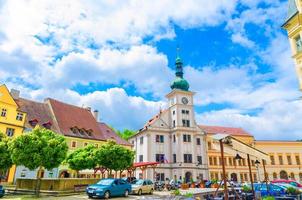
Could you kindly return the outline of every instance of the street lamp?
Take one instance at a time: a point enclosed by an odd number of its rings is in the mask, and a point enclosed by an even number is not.
[[[259,165],[261,164],[259,160],[256,160],[255,163],[258,175],[258,179],[260,182],[260,178]]]

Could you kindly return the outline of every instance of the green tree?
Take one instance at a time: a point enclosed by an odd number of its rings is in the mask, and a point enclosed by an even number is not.
[[[137,132],[132,130],[126,129],[125,129],[122,131],[115,129],[112,127],[110,128],[115,132],[122,138],[126,140],[127,140]]]
[[[134,151],[133,151],[115,143],[114,141],[110,141],[100,147],[96,152],[96,159],[98,164],[110,170],[110,175],[112,170],[117,171],[121,171],[126,169],[132,166],[134,158]]]
[[[97,148],[93,145],[87,145],[86,147],[77,149],[68,155],[66,159],[66,163],[68,164],[71,169],[78,171],[86,169],[94,169],[97,165],[97,163],[95,157],[96,152]]]
[[[22,165],[26,167],[31,170],[39,169],[37,175],[38,181],[36,189],[36,194],[39,196],[41,181],[38,175],[42,168],[46,168],[48,170],[58,167],[65,159],[67,154],[68,148],[67,144],[64,137],[50,130],[43,128],[37,127],[30,132],[17,137],[9,143],[9,149],[11,153],[11,157],[14,164],[18,165]]]
[[[11,167],[13,163],[12,164],[11,154],[8,148],[8,143],[10,140],[7,136],[0,132],[0,177],[3,175],[3,173]],[[1,178],[0,178],[0,182],[1,182]]]

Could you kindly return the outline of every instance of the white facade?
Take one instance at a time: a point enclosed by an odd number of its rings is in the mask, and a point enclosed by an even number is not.
[[[133,150],[135,150],[136,154],[135,162],[162,162],[155,169],[151,168],[148,168],[143,175],[140,169],[136,169],[136,177],[144,177],[152,180],[156,179],[164,181],[167,178],[177,180],[185,180],[189,182],[192,178],[195,182],[198,178],[204,179],[208,179],[208,168],[206,150],[205,136],[202,130],[196,125],[193,103],[193,92],[176,89],[174,89],[167,95],[168,103],[168,108],[157,115],[146,124],[144,128],[140,130],[138,134],[129,139],[129,142],[133,144]]]

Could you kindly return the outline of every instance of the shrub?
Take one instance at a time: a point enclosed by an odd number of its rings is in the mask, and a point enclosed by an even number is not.
[[[184,195],[186,196],[184,197],[191,198],[193,197],[193,193],[188,192]]]
[[[274,200],[276,199],[272,196],[268,196],[266,197],[265,197],[261,200]]]
[[[246,193],[251,192],[252,189],[250,189],[252,188],[246,185],[244,185],[242,189],[242,191]]]
[[[286,191],[288,194],[295,194],[293,195],[298,194],[299,194],[299,190],[295,189],[297,188],[292,187],[288,187]]]
[[[179,189],[177,189],[171,193],[174,194],[176,196],[180,196],[181,194]]]

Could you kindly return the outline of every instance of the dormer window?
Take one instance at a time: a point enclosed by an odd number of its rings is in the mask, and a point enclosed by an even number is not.
[[[29,124],[33,127],[34,127],[38,124],[38,120],[37,119],[33,119],[29,121]]]
[[[94,132],[90,129],[87,131],[86,132],[88,136],[92,136],[92,132]]]
[[[76,127],[72,127],[71,130],[73,134],[77,134],[78,133],[78,129]]]
[[[80,129],[79,132],[82,136],[83,135],[85,134],[85,130],[84,129]]]
[[[19,113],[18,111],[16,118],[17,121],[23,121],[23,113]]]
[[[49,129],[51,128],[52,123],[51,122],[47,122],[42,124],[44,128]]]

